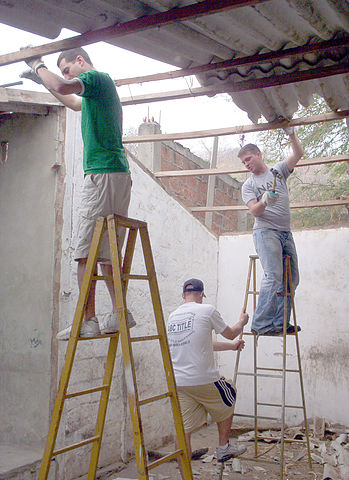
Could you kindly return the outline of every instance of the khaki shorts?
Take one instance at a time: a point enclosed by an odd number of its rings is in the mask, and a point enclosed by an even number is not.
[[[90,174],[85,176],[81,197],[81,201],[79,211],[76,245],[74,259],[77,261],[81,259],[87,259],[97,218],[101,216],[107,216],[113,214],[118,214],[127,217],[130,200],[132,182],[130,174],[126,172],[112,172],[106,173]],[[102,263],[110,263],[110,252],[109,247],[108,232],[104,232],[103,238],[99,252],[98,261]],[[120,239],[122,247],[126,232],[123,227],[119,232]]]
[[[220,422],[225,420],[233,415],[236,396],[236,392],[233,386],[223,378],[216,382],[204,385],[192,386],[178,386],[177,388],[185,432],[189,433],[199,428],[207,423],[207,414],[209,413],[213,421]]]

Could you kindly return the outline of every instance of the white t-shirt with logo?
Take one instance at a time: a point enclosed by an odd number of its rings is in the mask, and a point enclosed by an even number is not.
[[[212,305],[193,302],[189,302],[182,305],[170,314],[167,324],[167,333],[177,386],[184,386],[202,385],[218,381],[220,376],[218,371],[215,366],[212,339],[212,331],[214,330],[217,334],[222,333],[227,326],[218,312]]]

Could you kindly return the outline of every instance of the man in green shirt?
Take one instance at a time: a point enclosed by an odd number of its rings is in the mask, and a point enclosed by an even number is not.
[[[58,99],[67,107],[75,111],[81,111],[81,128],[84,148],[83,153],[84,184],[82,190],[75,255],[75,259],[78,263],[78,282],[81,287],[96,219],[100,216],[115,214],[127,216],[132,183],[128,163],[122,141],[122,107],[113,81],[108,74],[97,71],[94,67],[87,52],[81,48],[75,48],[61,53],[56,63],[64,78],[48,70],[40,57],[33,58],[26,61],[40,82]],[[113,307],[113,313],[109,315],[101,330],[95,312],[95,293],[96,281],[92,281],[80,336],[91,337],[104,333],[114,333],[118,328],[116,300],[112,281],[106,281]],[[105,234],[100,248],[98,261],[105,276],[112,276],[112,271],[107,233]],[[61,340],[69,340],[71,326],[58,333],[57,338]],[[124,241],[125,230],[120,235],[121,245]],[[129,318],[130,327],[134,324],[133,319]]]

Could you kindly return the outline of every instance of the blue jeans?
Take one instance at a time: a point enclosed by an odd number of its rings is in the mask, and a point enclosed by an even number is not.
[[[260,334],[264,333],[272,329],[282,329],[283,323],[284,296],[277,296],[277,293],[283,293],[283,255],[290,255],[290,262],[293,290],[295,290],[299,282],[298,262],[297,255],[292,233],[288,231],[279,231],[274,229],[264,228],[253,230],[253,238],[256,250],[260,260],[264,273],[261,284],[257,307],[254,313],[251,328]],[[291,306],[290,296],[288,297],[287,308],[287,326],[290,322]]]

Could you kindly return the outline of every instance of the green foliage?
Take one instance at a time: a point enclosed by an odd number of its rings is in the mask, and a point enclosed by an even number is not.
[[[290,178],[289,183],[290,198],[291,202],[302,202],[328,200],[348,198],[349,192],[349,165],[346,161],[319,166],[297,168]],[[348,130],[345,120],[323,122],[297,128],[297,134],[305,151],[304,158],[327,157],[349,153],[349,137]],[[346,207],[321,207],[292,210],[292,222],[294,226],[307,227],[338,224],[348,221],[348,211]],[[286,157],[288,148],[288,140],[281,129],[263,132],[259,136],[259,141],[266,163],[275,163]],[[298,117],[319,115],[331,111],[321,97],[317,97],[310,107],[300,109]]]

